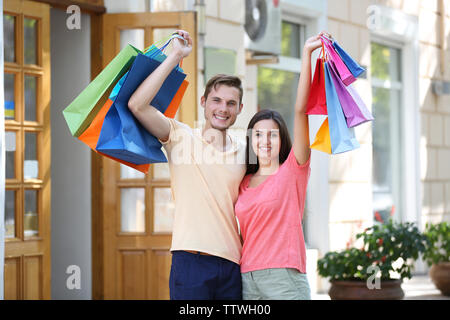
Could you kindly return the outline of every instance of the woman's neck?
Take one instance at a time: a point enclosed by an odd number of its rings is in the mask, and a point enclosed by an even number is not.
[[[279,168],[279,163],[278,159],[276,160],[271,160],[263,161],[259,160],[259,166],[258,171],[254,174],[257,176],[262,176],[271,175],[276,172]]]

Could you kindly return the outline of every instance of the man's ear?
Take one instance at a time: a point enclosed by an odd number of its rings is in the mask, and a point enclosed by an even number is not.
[[[243,108],[243,104],[241,103],[239,107],[238,115],[239,114],[240,114]]]
[[[206,99],[203,95],[201,98],[201,101],[200,102],[202,107],[205,108],[205,105]]]

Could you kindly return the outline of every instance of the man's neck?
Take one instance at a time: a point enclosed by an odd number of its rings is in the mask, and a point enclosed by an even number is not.
[[[229,146],[230,140],[227,136],[227,130],[220,130],[213,128],[207,123],[204,127],[202,131],[202,135],[205,141],[212,145],[213,147],[222,152],[227,150]]]

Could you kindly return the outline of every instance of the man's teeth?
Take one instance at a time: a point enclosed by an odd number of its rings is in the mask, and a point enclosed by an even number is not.
[[[227,117],[222,117],[220,116],[216,115],[214,116],[220,120],[227,120]]]

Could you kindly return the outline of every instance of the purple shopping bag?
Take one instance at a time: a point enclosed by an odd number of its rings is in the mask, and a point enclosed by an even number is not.
[[[327,38],[322,36],[321,39],[323,44],[324,44],[326,52],[330,59],[329,60],[333,61],[335,65],[338,72],[338,74],[344,84],[347,86],[355,81],[356,81],[356,79],[352,74],[335,49],[331,43]]]
[[[368,109],[366,105],[360,96],[352,85],[350,85],[346,87],[348,91],[352,96],[358,106],[365,118],[369,120],[370,121],[374,120],[374,118],[370,111]]]
[[[373,120],[372,115],[367,116],[363,113],[355,100],[339,77],[337,72],[336,67],[333,61],[329,61],[328,66],[330,70],[330,75],[333,81],[334,86],[347,122],[347,127],[351,128],[363,123]],[[364,103],[362,107],[365,107]]]

